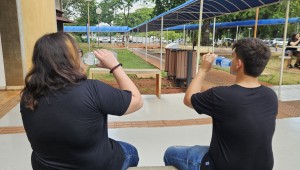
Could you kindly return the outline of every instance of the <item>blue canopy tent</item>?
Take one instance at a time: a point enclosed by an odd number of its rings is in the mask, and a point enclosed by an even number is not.
[[[286,10],[284,34],[284,41],[286,40],[287,28],[288,23],[289,13],[290,0],[188,0],[187,2],[172,9],[155,17],[150,20],[143,23],[133,28],[131,31],[139,31],[146,32],[146,37],[148,31],[161,30],[161,37],[163,37],[163,30],[170,27],[194,22],[198,21],[199,25],[203,24],[202,23],[202,19],[214,18],[214,22],[216,17],[236,12],[247,10],[253,8],[262,7],[264,6],[281,2],[286,2]],[[198,70],[198,65],[200,57],[200,47],[201,31],[201,27],[199,27],[198,36],[197,57],[197,61],[196,70]],[[281,72],[280,77],[280,87],[282,83],[283,62],[284,58],[284,51],[282,54]],[[160,69],[162,69],[162,38],[161,41],[161,50]],[[279,91],[279,99],[280,97],[280,89]],[[146,59],[147,57],[147,52],[146,53]],[[145,49],[147,50],[147,45]],[[285,44],[282,46],[285,47]]]
[[[201,9],[203,10],[202,17],[204,19],[212,18],[240,11],[246,10],[252,8],[259,7],[275,3],[281,2],[286,0],[242,0],[244,1],[238,0],[203,0],[203,8],[199,7],[201,6],[201,0],[189,0],[183,4],[176,7],[149,20],[133,28],[132,27],[132,31],[137,31],[146,32],[146,26],[148,27],[147,31],[161,30],[161,27],[166,28],[174,26],[181,25],[188,23],[199,21],[200,17],[199,18],[200,10]],[[163,17],[163,25],[161,21]]]
[[[230,28],[239,26],[240,27],[245,27],[254,26],[255,24],[255,20],[246,20],[244,21],[238,21],[228,22],[216,23],[215,26],[217,28]],[[274,25],[285,24],[285,19],[283,18],[279,18],[281,19],[266,19],[258,20],[258,26],[270,25]],[[166,30],[184,30],[182,29],[191,30],[197,30],[198,28],[198,24],[190,24],[188,25],[180,25],[168,28],[163,29]],[[288,21],[288,23],[300,23],[300,18],[290,18]],[[213,27],[213,24],[210,24],[210,27]]]
[[[131,28],[127,26],[99,26],[101,27],[95,26],[90,26],[90,32],[129,32],[127,31],[131,29]],[[87,32],[87,26],[64,26],[64,31],[67,32]]]
[[[247,10],[253,8],[260,7],[268,5],[285,1],[286,0],[188,0],[188,1],[174,8],[151,19],[135,27],[130,30],[131,31],[138,32],[136,31],[146,32],[146,37],[148,31],[161,30],[161,38],[163,35],[162,30],[174,26],[181,25],[193,22],[199,21],[199,23],[202,23],[202,19],[214,18],[219,16],[241,11]],[[200,58],[200,46],[199,48],[200,41],[201,27],[199,27],[198,35],[197,60],[198,62]],[[162,69],[162,40],[161,43],[161,54],[160,69]],[[198,64],[196,67],[198,71]],[[147,52],[146,53],[146,60],[147,58]],[[147,44],[145,49],[147,50]]]

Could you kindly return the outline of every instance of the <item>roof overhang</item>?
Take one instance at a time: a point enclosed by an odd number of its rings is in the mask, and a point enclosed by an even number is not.
[[[136,31],[145,32],[146,30],[146,25],[148,25],[148,31],[159,30],[161,29],[161,20],[163,16],[163,28],[166,28],[178,25],[181,25],[189,23],[196,22],[199,20],[200,6],[200,0],[189,0],[183,4],[178,6],[143,23],[133,28],[132,31]],[[247,10],[253,8],[260,7],[268,5],[285,1],[286,0],[204,0],[203,5],[203,16],[202,14],[203,19],[207,19],[225,15],[236,12]]]

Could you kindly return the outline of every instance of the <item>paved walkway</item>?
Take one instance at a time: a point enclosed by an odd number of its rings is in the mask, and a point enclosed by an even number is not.
[[[159,166],[163,165],[163,154],[167,147],[173,145],[209,145],[212,129],[210,118],[204,115],[199,115],[193,110],[183,105],[182,100],[184,93],[168,94],[162,95],[162,99],[157,99],[156,95],[143,95],[144,101],[144,107],[135,113],[120,117],[109,116],[109,136],[114,139],[129,142],[137,147],[140,157],[139,166]],[[0,120],[0,127],[2,127],[0,138],[0,152],[6,154],[0,154],[0,164],[2,169],[31,170],[31,165],[30,160],[31,148],[22,126],[22,121],[19,108],[19,103]],[[281,118],[276,120],[276,129],[273,141],[273,148],[275,163],[274,170],[298,170],[300,166],[299,158],[300,156],[300,118],[292,118]]]

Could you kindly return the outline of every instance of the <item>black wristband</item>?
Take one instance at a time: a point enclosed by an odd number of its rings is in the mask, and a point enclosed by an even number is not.
[[[114,70],[120,66],[122,66],[122,63],[119,63],[119,64],[113,67],[110,71],[110,73],[113,73]]]

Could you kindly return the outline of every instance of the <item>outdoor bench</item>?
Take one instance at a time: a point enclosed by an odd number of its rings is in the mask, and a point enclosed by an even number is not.
[[[284,67],[287,67],[288,65],[288,61],[292,58],[289,56],[284,56]],[[281,57],[283,56],[278,56],[279,59],[283,58]]]
[[[159,99],[161,96],[161,71],[158,69],[133,69],[125,68],[122,70],[124,70],[126,74],[155,74],[156,76],[156,95]],[[110,70],[109,69],[99,68],[90,68],[88,77],[89,79],[93,79],[95,74],[105,74],[109,73]]]

